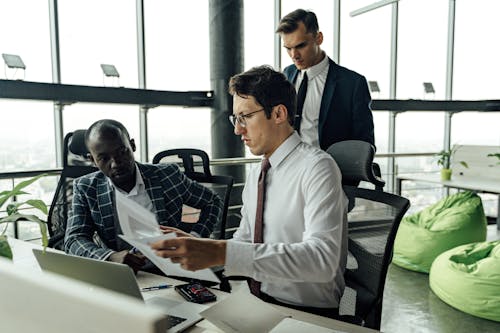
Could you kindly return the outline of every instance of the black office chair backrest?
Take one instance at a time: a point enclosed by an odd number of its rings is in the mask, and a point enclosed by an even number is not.
[[[84,142],[85,130],[77,130],[66,135],[63,142],[63,167],[49,211],[48,218],[48,228],[50,237],[49,242],[49,246],[57,249],[64,250],[63,245],[67,220],[71,209],[73,194],[73,179],[77,178],[92,172],[97,171],[97,169],[88,158],[88,152]]]
[[[374,161],[375,149],[370,143],[356,140],[340,141],[330,146],[327,151],[335,160],[342,174],[342,183],[344,191],[349,200],[348,229],[348,249],[355,261],[348,260],[347,268],[344,276],[347,286],[355,290],[355,296],[351,293],[345,292],[341,304],[354,304],[355,309],[351,316],[341,316],[342,320],[364,325],[371,328],[380,329],[383,291],[388,267],[392,258],[394,239],[401,220],[411,203],[405,198],[382,191],[386,181],[380,178],[380,169]],[[374,185],[375,189],[357,188],[361,181],[369,182]]]
[[[355,302],[355,318],[346,316],[340,319],[360,324],[379,330],[382,310],[382,301],[387,270],[392,258],[394,240],[401,220],[410,206],[408,199],[386,192],[349,186],[343,186],[347,195],[355,199],[355,207],[349,214],[348,219],[348,250],[355,259],[355,263],[349,263],[344,276],[347,286],[356,291]],[[368,212],[363,208],[370,203],[370,208]],[[354,301],[346,299],[346,304]],[[356,207],[364,207],[358,211]],[[348,293],[343,297],[350,297]]]
[[[207,153],[202,150],[196,149],[185,148],[181,149],[173,149],[160,152],[153,157],[153,164],[164,163],[179,163],[183,169],[186,176],[209,188],[220,196],[224,204],[221,220],[215,227],[211,237],[218,239],[226,239],[226,220],[230,197],[233,184],[233,177],[225,175],[212,175],[210,168],[210,162]]]
[[[380,176],[380,168],[374,161],[375,150],[374,146],[367,142],[358,140],[347,140],[332,144],[326,151],[334,158],[342,173],[342,184],[345,185],[357,186],[360,181],[365,181],[373,184],[377,190],[382,190],[385,185],[385,181]]]

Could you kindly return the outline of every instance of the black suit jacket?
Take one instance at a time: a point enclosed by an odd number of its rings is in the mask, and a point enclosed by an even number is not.
[[[318,130],[320,147],[325,150],[334,143],[347,140],[360,140],[368,142],[374,145],[374,129],[372,113],[370,107],[371,103],[371,99],[367,84],[365,77],[357,73],[339,65],[329,58],[329,69],[322,97],[320,109]],[[294,83],[299,72],[295,65],[291,65],[284,69],[284,73],[289,81]]]

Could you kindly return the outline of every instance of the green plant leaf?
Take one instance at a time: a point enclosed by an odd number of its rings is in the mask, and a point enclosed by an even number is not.
[[[34,182],[38,180],[38,179],[47,175],[48,174],[41,174],[37,176],[24,181],[18,184],[10,191],[5,191],[1,192],[4,194],[0,197],[0,207],[2,207],[7,200],[12,197],[18,195],[22,194],[26,194],[28,193],[22,191],[22,189],[30,185]]]
[[[464,161],[460,161],[459,163],[466,168],[469,168],[468,164]]]
[[[31,199],[26,201],[26,204],[30,205],[35,208],[47,215],[48,213],[48,211],[47,206],[43,200],[35,199]]]
[[[0,235],[0,257],[4,257],[10,259],[11,261],[13,257],[12,252],[12,251],[5,235]]]
[[[48,244],[48,238],[47,223],[39,218],[38,216],[34,215],[16,213],[16,214],[11,215],[0,218],[0,224],[5,223],[14,222],[22,220],[25,220],[38,223],[40,229],[42,240],[42,244],[45,248]]]

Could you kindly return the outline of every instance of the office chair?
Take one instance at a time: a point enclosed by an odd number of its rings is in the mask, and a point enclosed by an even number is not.
[[[88,151],[85,145],[85,134],[86,130],[78,130],[66,134],[63,143],[63,167],[49,211],[47,220],[49,233],[49,247],[64,250],[64,237],[66,229],[66,223],[71,209],[73,194],[73,179],[98,170],[88,159]]]
[[[184,149],[174,149],[162,151],[156,154],[153,159],[153,164],[157,164],[163,162],[167,162],[164,158],[169,157],[175,157],[168,159],[168,162],[174,162],[181,160],[181,165],[186,176],[191,179],[196,181],[210,189],[219,195],[224,203],[222,215],[219,225],[216,225],[210,238],[222,239],[226,239],[226,220],[230,196],[233,184],[233,177],[224,175],[212,175],[210,169],[209,162],[209,158],[206,152],[196,149],[182,148]],[[201,162],[201,168],[197,165]],[[190,214],[197,214],[197,212],[193,212]]]
[[[353,315],[341,315],[339,319],[379,330],[382,310],[382,301],[387,270],[392,258],[394,241],[400,222],[410,205],[409,201],[405,198],[381,191],[385,182],[375,175],[373,171],[373,163],[374,149],[369,143],[358,141],[345,141],[333,144],[327,151],[336,161],[341,171],[343,179],[343,189],[350,201],[351,210],[348,216],[348,250],[356,262],[352,266],[348,260],[348,266],[344,275],[346,286],[355,290],[355,300],[351,299],[353,295],[345,293],[341,303],[355,303],[355,310]],[[367,181],[375,185],[375,189],[367,189],[345,184]]]

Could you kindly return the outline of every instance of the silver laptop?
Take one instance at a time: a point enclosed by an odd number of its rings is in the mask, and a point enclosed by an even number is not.
[[[138,299],[144,301],[139,287],[133,271],[129,266],[112,262],[98,260],[77,256],[69,255],[62,253],[48,251],[44,252],[38,249],[33,249],[33,252],[42,270],[55,273],[127,295]],[[169,324],[168,332],[179,332],[199,322],[202,318],[199,314],[199,308],[194,304],[187,302],[182,302],[159,297],[153,297],[146,300],[145,304],[158,308],[166,313]]]

